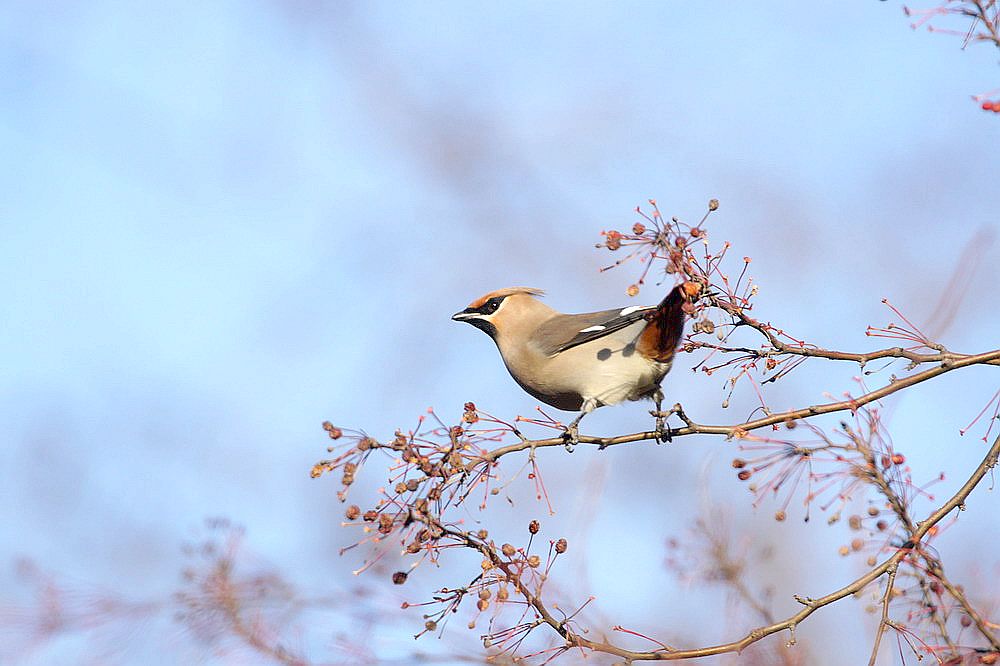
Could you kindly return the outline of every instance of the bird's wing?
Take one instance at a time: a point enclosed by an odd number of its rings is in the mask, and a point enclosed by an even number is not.
[[[644,319],[647,314],[656,309],[655,306],[635,306],[622,309],[616,309],[584,314],[559,314],[544,322],[532,336],[546,355],[551,356],[577,346],[606,336]]]

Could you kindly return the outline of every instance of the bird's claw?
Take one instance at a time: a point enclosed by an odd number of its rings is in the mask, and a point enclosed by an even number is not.
[[[567,452],[573,453],[575,445],[579,443],[579,436],[578,427],[575,423],[568,426],[563,434],[564,444]]]
[[[655,416],[655,433],[654,438],[658,445],[663,442],[672,442],[672,430],[666,423],[664,412],[658,410],[654,410],[650,413]],[[665,414],[669,416],[669,412]]]

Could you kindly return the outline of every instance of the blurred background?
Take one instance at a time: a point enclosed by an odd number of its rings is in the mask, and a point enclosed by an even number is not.
[[[424,601],[437,586],[467,582],[479,560],[458,552],[440,573],[422,566],[404,587],[387,586],[385,572],[354,578],[363,552],[337,553],[357,537],[342,528],[337,478],[309,479],[310,466],[326,454],[322,420],[389,438],[433,406],[445,421],[456,422],[466,399],[499,416],[532,415],[537,403],[513,385],[488,338],[448,317],[485,291],[518,283],[545,289],[554,308],[577,312],[658,301],[671,284],[649,282],[635,300],[624,294],[641,269],[637,263],[599,274],[616,256],[593,248],[602,230],[631,228],[635,207],[654,197],[664,214],[696,223],[711,197],[722,201],[708,227],[713,244],[730,241],[737,271],[745,254],[760,289],[756,314],[813,343],[857,352],[882,346],[863,331],[895,319],[879,301],[886,297],[918,325],[942,323],[940,298],[958,310],[940,340],[954,351],[985,352],[1000,341],[997,307],[1000,119],[969,99],[997,85],[997,50],[911,28],[898,3],[562,3],[119,3],[14,3],[0,11],[0,266],[4,295],[0,326],[0,613],[1,663],[267,663],[273,658],[241,643],[208,639],[172,617],[171,596],[183,586],[184,545],[202,539],[206,517],[224,517],[245,527],[244,547],[254,561],[310,595],[330,595],[321,618],[290,630],[291,647],[313,660],[411,663],[415,649],[437,664],[482,655],[479,633],[458,620],[439,638],[412,639],[424,620],[398,603]],[[538,452],[555,515],[534,499],[529,480],[514,482],[512,499],[468,517],[520,536],[528,519],[541,519],[545,538],[568,537],[571,550],[552,578],[568,609],[595,595],[589,622],[600,632],[617,623],[685,647],[735,639],[760,622],[740,613],[725,591],[703,583],[685,586],[664,564],[668,538],[684,539],[693,519],[721,505],[730,532],[753,564],[748,579],[756,589],[770,588],[779,618],[796,610],[791,594],[820,596],[863,572],[863,558],[838,556],[846,528],[802,519],[801,496],[777,524],[772,502],[756,508],[729,466],[736,444],[692,436],[670,444]],[[890,399],[890,431],[920,480],[946,473],[940,496],[953,491],[983,455],[983,423],[958,436],[998,388],[996,369],[972,367]],[[846,600],[813,616],[796,633],[797,647],[814,664],[858,663],[867,657],[876,624],[862,600]],[[982,487],[940,548],[956,580],[996,599],[993,497]],[[691,373],[696,358],[681,358],[666,383],[667,404],[679,401],[700,422],[733,423],[749,416],[755,396],[743,386],[723,411],[724,377]],[[775,409],[815,404],[855,389],[856,367],[823,363],[803,367],[768,390]],[[645,404],[598,411],[584,422],[587,434],[629,432],[652,425]],[[67,621],[71,610],[104,594],[154,609]],[[385,479],[372,473],[351,490],[362,504]],[[366,649],[350,652],[342,637],[354,633]],[[964,286],[944,291],[958,269]]]

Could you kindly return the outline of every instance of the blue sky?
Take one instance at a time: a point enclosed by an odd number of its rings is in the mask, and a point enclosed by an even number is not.
[[[850,349],[871,348],[863,327],[887,321],[881,297],[925,322],[967,242],[998,229],[998,116],[980,111],[968,97],[997,86],[996,52],[984,46],[961,51],[959,39],[911,31],[897,3],[757,3],[726,7],[696,3],[379,4],[230,2],[207,5],[12,3],[0,18],[0,275],[5,288],[0,389],[0,563],[25,556],[67,576],[148,597],[167,595],[176,584],[179,544],[205,516],[225,515],[245,525],[254,550],[299,581],[321,575],[339,586],[356,562],[334,555],[343,543],[333,481],[311,481],[307,470],[324,452],[323,419],[388,435],[431,405],[451,416],[470,398],[498,414],[530,413],[536,404],[509,381],[488,339],[447,317],[484,291],[514,283],[546,288],[550,304],[565,311],[597,310],[623,303],[635,269],[597,273],[609,258],[592,249],[601,229],[630,227],[633,208],[653,196],[667,214],[694,219],[713,196],[723,202],[710,230],[753,259],[761,314],[813,342]],[[576,530],[580,470],[604,475],[606,493],[590,518],[588,566],[604,615],[640,624],[649,612],[677,622],[713,616],[720,600],[712,591],[678,614],[676,584],[662,569],[662,535],[682,532],[705,495],[740,505],[735,512],[767,538],[798,545],[810,554],[780,566],[797,586],[777,594],[823,592],[858,571],[833,555],[841,535],[815,524],[773,526],[768,506],[754,514],[726,468],[733,445],[708,440],[605,454],[545,452],[553,485],[565,500],[555,526]],[[946,466],[955,480],[981,455],[973,441],[956,436],[998,387],[995,373],[972,369],[894,403],[894,435],[930,477]],[[979,268],[944,343],[963,352],[995,348],[1000,327],[995,301],[1000,249],[979,240]],[[777,407],[806,404],[851,389],[851,368],[821,367],[802,371],[771,394]],[[706,420],[732,420],[753,396],[722,413],[720,382],[674,371],[666,393]],[[596,433],[635,428],[646,408],[634,404],[592,416]],[[815,646],[832,626],[864,631],[859,611],[847,608],[816,619]],[[970,559],[977,529],[997,529],[988,511],[971,518],[954,557]],[[620,577],[623,536],[635,537],[634,568],[656,576]],[[813,588],[802,590],[817,566],[824,572]],[[635,492],[662,499],[636,504]]]

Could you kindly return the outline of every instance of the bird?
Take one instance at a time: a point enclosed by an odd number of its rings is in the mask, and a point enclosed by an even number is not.
[[[493,339],[512,378],[529,394],[548,405],[564,411],[578,411],[579,415],[567,426],[564,434],[568,451],[578,442],[578,427],[582,418],[598,407],[649,398],[655,402],[657,441],[665,433],[661,409],[663,398],[661,383],[671,368],[685,325],[684,303],[694,301],[702,287],[693,281],[676,285],[657,306],[636,306],[579,314],[562,314],[539,300],[544,291],[528,287],[509,287],[490,292],[476,299],[451,318],[479,328]]]

